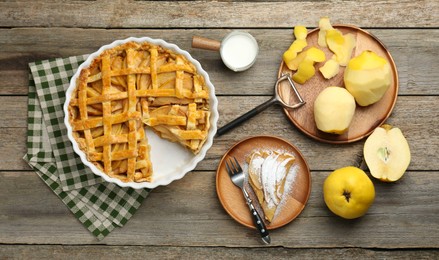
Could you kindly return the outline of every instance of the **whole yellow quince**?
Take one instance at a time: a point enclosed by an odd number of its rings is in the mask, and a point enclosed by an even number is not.
[[[356,167],[349,166],[347,167],[341,168],[334,171],[328,176],[324,182],[323,188],[324,200],[329,209],[335,214],[346,219],[352,219],[360,217],[364,215],[372,204],[375,197],[375,191],[373,183],[364,171]]]
[[[353,95],[357,103],[361,106],[368,106],[380,100],[390,86],[392,81],[391,78],[391,69],[389,64],[386,59],[371,51],[364,51],[358,56],[351,59],[346,68],[344,74],[344,81],[346,89]]]

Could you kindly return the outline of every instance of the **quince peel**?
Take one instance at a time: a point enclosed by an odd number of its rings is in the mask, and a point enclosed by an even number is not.
[[[322,62],[326,60],[325,55],[323,51],[315,47],[312,47],[305,51],[301,53],[297,58],[293,60],[290,64],[292,68],[296,68],[297,63],[297,72],[291,77],[294,81],[300,84],[303,84],[313,76],[315,75],[315,69],[314,64],[317,62]]]
[[[339,72],[339,68],[340,66],[338,62],[334,59],[329,59],[323,66],[319,68],[319,70],[322,74],[325,79],[330,79],[337,75]]]
[[[318,41],[318,45],[321,47],[327,47],[326,38],[326,34],[328,30],[330,30],[334,29],[331,24],[330,21],[329,17],[322,17],[319,21],[318,27],[319,27]]]
[[[349,33],[344,36],[339,30],[335,29],[327,30],[326,37],[326,42],[329,48],[336,56],[336,61],[342,66],[346,66],[351,58],[353,50],[356,45],[356,40],[354,35]]]
[[[293,59],[297,57],[298,53],[302,52],[302,51],[307,45],[306,37],[307,35],[307,31],[306,27],[299,25],[294,28],[294,35],[296,39],[293,42],[290,46],[287,51],[284,52],[283,57],[284,62],[288,65]]]

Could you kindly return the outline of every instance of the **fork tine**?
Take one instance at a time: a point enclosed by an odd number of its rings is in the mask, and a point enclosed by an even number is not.
[[[231,169],[227,160],[226,161],[225,163],[227,172],[229,175],[230,176],[234,175],[233,174],[233,171]]]
[[[233,174],[235,174],[239,173],[236,165],[231,156],[229,159],[229,163],[230,163]]]
[[[242,172],[242,169],[240,165],[235,157],[233,157],[234,160],[236,164],[236,169],[240,172]]]

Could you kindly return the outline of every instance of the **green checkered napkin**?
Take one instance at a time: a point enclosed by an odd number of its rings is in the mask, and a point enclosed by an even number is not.
[[[105,182],[102,178],[93,174],[90,169],[84,166],[79,157],[75,154],[70,141],[67,136],[67,130],[64,124],[64,117],[63,106],[65,99],[65,92],[69,85],[70,79],[78,66],[85,60],[87,56],[78,56],[64,59],[55,59],[36,62],[29,64],[31,71],[29,82],[28,107],[28,131],[27,144],[28,150],[24,158],[40,177],[67,206],[83,225],[100,240],[110,233],[115,227],[124,225],[135,212],[149,193],[147,189],[137,190],[130,188],[122,188],[114,184]]]

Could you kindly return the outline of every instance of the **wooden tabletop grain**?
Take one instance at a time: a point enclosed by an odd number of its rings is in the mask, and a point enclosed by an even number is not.
[[[295,258],[408,258],[439,258],[439,163],[437,150],[439,146],[439,5],[437,0],[347,1],[198,1],[0,1],[0,154],[0,258],[135,258]],[[102,45],[131,36],[148,36],[176,43],[198,60],[209,74],[219,100],[219,127],[270,98],[283,52],[292,42],[292,28],[299,24],[315,29],[321,16],[329,16],[334,23],[355,25],[372,33],[384,43],[394,58],[399,74],[399,93],[394,110],[386,122],[399,127],[406,136],[411,148],[412,160],[407,173],[399,182],[390,184],[374,180],[377,197],[366,216],[351,222],[338,218],[327,209],[322,196],[323,181],[333,169],[355,164],[365,140],[341,145],[321,143],[306,136],[295,127],[278,106],[271,107],[232,131],[217,138],[203,161],[182,179],[154,190],[126,226],[115,230],[102,241],[98,241],[77,220],[66,207],[39,178],[22,159],[26,151],[28,62],[50,58],[66,57],[94,52]],[[283,138],[294,144],[303,154],[311,168],[312,186],[309,200],[303,212],[292,223],[271,232],[272,243],[268,246],[262,244],[253,230],[243,226],[232,219],[221,206],[215,190],[216,169],[222,156],[233,144],[247,137],[265,134]],[[191,48],[192,35],[197,35],[219,40],[234,28],[250,32],[259,43],[259,55],[254,66],[245,72],[233,73],[222,64],[219,53]]]

